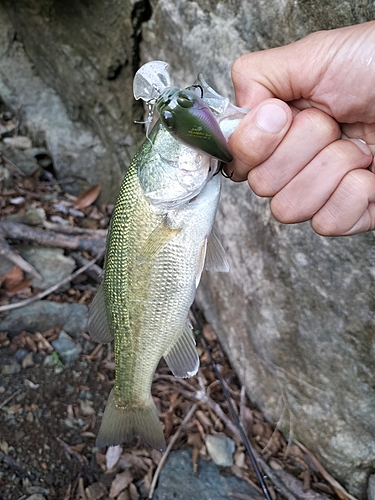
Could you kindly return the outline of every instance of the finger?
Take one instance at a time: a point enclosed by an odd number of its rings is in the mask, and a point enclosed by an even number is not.
[[[328,145],[339,138],[341,133],[340,129],[336,121],[325,113],[314,108],[310,108],[296,114],[288,131],[281,143],[269,158],[248,173],[248,181],[251,188],[258,196],[273,196],[285,186],[294,177],[322,150]]]
[[[235,160],[224,168],[228,176],[233,172],[232,180],[237,181],[242,181],[246,179],[249,171],[250,170],[267,159],[279,144],[288,130],[292,120],[292,113],[288,105],[281,101],[274,99],[267,99],[245,116],[229,139],[229,145]]]
[[[298,174],[282,189],[275,195],[271,202],[271,210],[273,214],[280,222],[287,223],[301,222],[310,219],[327,201],[348,172],[355,169],[365,168],[371,163],[372,157],[370,152],[365,153],[367,146],[363,144],[363,150],[356,144],[350,140],[339,140],[330,144],[323,150]]]
[[[267,50],[245,54],[235,61],[232,68],[232,78],[237,102],[239,106],[252,108],[267,98],[276,97],[284,101],[291,101],[310,98],[314,91],[316,84],[324,73],[328,64],[326,60],[327,51],[319,53],[318,57],[313,57],[319,46],[314,42],[314,37],[323,38],[323,34],[315,34],[291,44]],[[321,49],[324,45],[323,39],[320,44]]]
[[[344,177],[335,191],[325,204],[313,217],[311,222],[314,230],[319,234],[325,236],[338,236],[351,235],[375,229],[375,175],[371,172],[367,170],[353,170]]]

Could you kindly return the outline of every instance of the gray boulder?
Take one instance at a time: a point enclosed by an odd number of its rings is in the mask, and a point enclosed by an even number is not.
[[[194,474],[192,463],[192,456],[191,449],[187,449],[171,452],[165,465],[160,474],[159,481],[154,496],[155,500],[226,500],[232,496],[239,498],[244,498],[257,500],[261,497],[251,486],[244,481],[232,476],[228,476],[220,475],[220,471],[219,467],[210,461],[199,460],[198,467],[198,475]]]
[[[79,338],[82,332],[87,330],[88,307],[78,304],[58,303],[50,301],[42,300],[21,308],[12,310],[8,314],[0,323],[0,331],[6,331],[12,334],[17,334],[25,330],[32,333],[46,331],[56,325],[61,326],[65,332],[74,338]]]

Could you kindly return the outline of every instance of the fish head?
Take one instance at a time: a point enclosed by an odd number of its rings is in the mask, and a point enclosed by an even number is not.
[[[160,115],[160,120],[166,130],[178,140],[189,146],[223,162],[228,163],[233,159],[226,140],[214,115],[209,107],[194,89],[180,89],[176,87],[169,87],[160,94],[156,102],[156,107]]]
[[[218,170],[219,161],[194,148],[187,146],[168,132],[162,124],[158,122],[145,142],[138,168],[138,175],[145,197],[152,205],[167,208],[177,207],[190,201],[197,196]]]

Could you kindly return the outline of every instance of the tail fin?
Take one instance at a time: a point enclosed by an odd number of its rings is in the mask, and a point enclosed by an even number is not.
[[[116,406],[112,390],[109,396],[103,417],[96,444],[99,448],[103,447],[116,445],[131,441],[135,437],[140,436],[146,444],[161,451],[165,451],[165,441],[161,424],[158,415],[156,407],[151,397],[148,405],[146,406],[122,409]]]

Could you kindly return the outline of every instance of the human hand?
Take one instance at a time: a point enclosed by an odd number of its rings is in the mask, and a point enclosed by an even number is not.
[[[237,104],[251,109],[228,141],[235,160],[225,168],[235,181],[248,180],[250,186],[258,196],[272,197],[271,212],[282,223],[295,223],[311,219],[312,228],[321,235],[347,235],[375,229],[375,167],[373,156],[375,149],[375,22],[330,31],[318,32],[287,46],[244,55],[234,63],[232,72]]]

